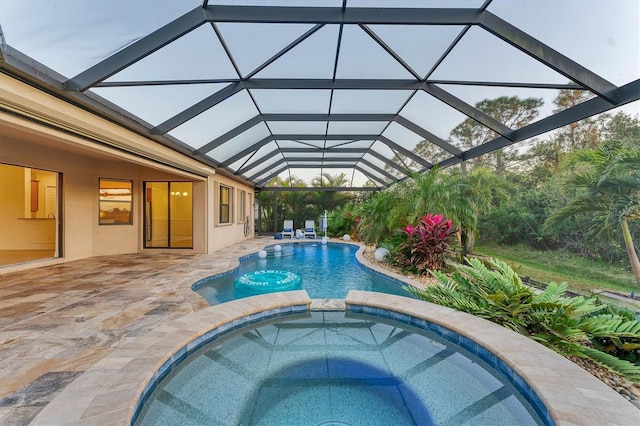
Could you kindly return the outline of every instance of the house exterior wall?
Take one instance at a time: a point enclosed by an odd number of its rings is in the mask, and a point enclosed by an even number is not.
[[[232,180],[221,175],[216,175],[209,178],[208,189],[208,195],[209,205],[207,209],[213,213],[210,222],[210,229],[208,245],[211,251],[215,251],[248,238],[253,238],[253,189],[248,187],[240,186]],[[220,195],[219,193],[221,185],[228,187],[233,195],[233,200],[230,213],[230,219],[229,223],[220,223]],[[245,201],[246,213],[249,217],[249,235],[245,237],[244,232],[245,221],[239,217],[238,210],[240,206],[239,193],[238,189],[245,190]]]
[[[253,238],[253,225],[249,235],[244,235],[244,221],[240,224],[234,210],[230,224],[219,224],[217,188],[221,183],[232,188],[234,194],[241,190],[253,197],[253,187],[217,173],[209,167],[105,120],[4,75],[0,75],[0,105],[11,112],[0,112],[0,163],[46,170],[62,173],[62,184],[57,196],[61,197],[61,211],[58,218],[62,231],[62,258],[36,262],[32,266],[104,255],[133,253],[138,251],[208,253],[249,238]],[[193,183],[193,249],[144,249],[143,222],[143,185],[144,181],[188,181]],[[133,225],[99,225],[99,178],[131,180],[133,184]],[[247,213],[253,221],[253,208],[247,205]],[[9,269],[0,266],[0,273]]]

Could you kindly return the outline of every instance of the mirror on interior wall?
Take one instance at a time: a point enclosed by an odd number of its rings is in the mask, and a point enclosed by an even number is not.
[[[13,165],[0,164],[0,197],[2,207],[0,211],[0,267],[8,265],[49,258],[58,257],[59,226],[58,193],[60,174],[55,172]]]

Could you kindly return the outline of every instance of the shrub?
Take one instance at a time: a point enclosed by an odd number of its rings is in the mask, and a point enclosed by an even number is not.
[[[524,285],[518,275],[505,263],[496,259],[481,260],[467,257],[468,264],[450,264],[455,271],[449,276],[437,271],[430,271],[439,280],[439,284],[422,290],[411,287],[406,289],[423,300],[454,308],[487,319],[533,339],[562,354],[588,358],[595,363],[627,378],[633,382],[640,383],[640,323],[627,313],[623,314],[594,298],[576,297],[565,297],[567,283],[550,283],[542,293],[536,294],[533,289]]]
[[[328,234],[335,236],[341,236],[345,234],[348,234],[354,237],[356,236],[356,229],[361,220],[360,206],[354,205],[346,205],[341,207],[340,207],[330,213],[328,219]]]
[[[450,220],[445,221],[442,214],[436,215],[429,213],[418,221],[416,226],[409,224],[401,232],[402,240],[395,248],[391,250],[389,256],[392,264],[399,266],[405,270],[410,270],[417,273],[425,274],[432,270],[438,270],[444,268],[448,256],[452,253],[449,242],[456,229]]]

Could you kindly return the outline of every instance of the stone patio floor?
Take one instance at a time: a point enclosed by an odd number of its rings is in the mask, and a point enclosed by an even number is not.
[[[242,310],[255,311],[257,302],[236,303],[234,310],[211,306],[190,288],[198,280],[234,268],[241,256],[256,252],[274,240],[270,238],[256,238],[229,247],[212,254],[170,254],[154,252],[98,257],[22,271],[0,274],[0,425],[49,424],[127,424],[127,416],[136,399],[125,401],[126,408],[100,404],[100,398],[86,395],[82,403],[82,387],[77,384],[92,382],[87,371],[94,371],[109,361],[122,362],[121,354],[143,341],[148,346],[165,338],[158,330],[184,323],[203,330],[192,331],[200,334],[207,326],[200,323],[203,317],[243,316]],[[499,337],[500,332],[493,331],[485,335],[487,345],[503,340],[502,350],[510,351],[512,358],[524,360],[524,376],[534,374],[539,389],[553,396],[555,406],[551,410],[560,424],[640,424],[640,411],[604,384],[561,357],[544,360],[544,365],[538,365],[519,342],[514,352],[513,337]],[[460,333],[471,330],[481,334],[488,330],[486,321],[465,315],[447,314],[436,308],[432,315],[425,313],[419,300],[402,307],[398,306],[398,298],[364,294],[356,297],[376,305],[401,308],[434,321],[439,317],[449,320],[451,328]],[[113,375],[124,374],[123,366],[109,365]],[[567,368],[574,384],[560,383]],[[115,391],[103,388],[101,395],[116,399]],[[292,303],[286,297],[271,303]],[[167,354],[163,354],[154,354],[159,360]],[[116,417],[107,415],[120,410]],[[93,381],[92,387],[103,386]],[[359,261],[367,262],[360,254]],[[143,365],[148,369],[154,365]]]

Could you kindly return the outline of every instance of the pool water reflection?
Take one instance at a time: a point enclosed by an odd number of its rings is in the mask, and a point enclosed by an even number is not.
[[[345,299],[349,290],[358,290],[373,291],[411,297],[409,293],[402,288],[403,284],[371,270],[360,264],[354,256],[359,247],[353,244],[329,243],[324,245],[319,242],[281,244],[281,251],[275,251],[272,245],[266,248],[268,255],[263,259],[255,255],[241,260],[239,268],[228,274],[211,277],[194,284],[193,288],[212,305],[252,295],[234,289],[234,281],[243,274],[258,270],[277,270],[290,271],[300,275],[302,279],[302,287],[312,299]]]
[[[543,424],[532,408],[503,375],[461,347],[426,330],[392,320],[363,314],[339,312],[313,312],[306,314],[294,314],[253,324],[214,340],[185,359],[156,387],[138,418],[137,425],[173,424],[284,425],[350,424],[355,425],[452,425],[471,424],[488,425],[531,425]]]

